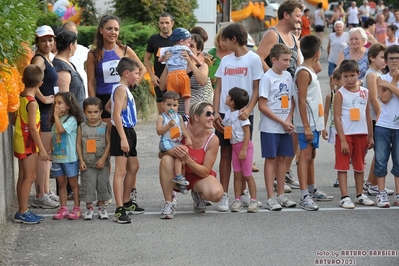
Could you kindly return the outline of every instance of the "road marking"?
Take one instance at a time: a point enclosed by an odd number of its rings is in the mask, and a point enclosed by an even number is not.
[[[356,207],[355,209],[349,210],[343,208],[333,207],[331,208],[321,208],[317,211],[315,212],[325,211],[358,211],[379,210],[399,210],[399,208],[395,207],[388,208],[370,207]],[[279,211],[272,211],[265,209],[261,209],[260,208],[259,213],[274,213],[295,212],[314,212],[316,211],[307,211],[300,208],[283,208],[283,210]],[[152,215],[159,215],[162,213],[159,211],[155,212],[144,212],[143,214],[133,215],[129,215],[131,216]],[[226,212],[219,212],[216,210],[207,210],[206,213],[211,214],[224,214],[231,213],[230,211]],[[175,215],[183,214],[187,214],[194,213],[193,211],[176,211]],[[45,217],[51,217],[54,215],[52,214],[39,214]],[[115,213],[107,212],[110,217],[110,220],[114,214]],[[239,212],[241,213],[247,213],[245,209],[241,211]]]

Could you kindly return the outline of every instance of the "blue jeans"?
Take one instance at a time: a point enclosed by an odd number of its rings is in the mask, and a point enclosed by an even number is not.
[[[392,129],[376,126],[374,132],[375,162],[374,175],[377,177],[385,177],[387,174],[387,165],[390,154],[392,158],[393,166],[391,172],[394,176],[399,177],[399,129]]]

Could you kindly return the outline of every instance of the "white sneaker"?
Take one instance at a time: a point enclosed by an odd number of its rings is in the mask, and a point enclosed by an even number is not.
[[[177,195],[176,191],[173,191],[172,194],[172,204],[173,202],[175,209],[177,205]]]
[[[340,205],[342,208],[349,209],[354,209],[355,207],[355,206],[349,197],[346,197],[341,200],[340,201]]]
[[[250,194],[248,190],[244,190],[243,193],[243,195],[241,197],[241,202],[243,203],[243,207],[248,207],[250,203]],[[262,207],[262,202],[259,201],[257,202],[259,207]]]
[[[364,194],[360,195],[362,196],[356,197],[355,202],[357,204],[361,204],[367,206],[374,206],[375,203]]]
[[[259,201],[252,200],[249,204],[247,210],[248,213],[257,213],[259,210]]]
[[[231,207],[231,211],[234,212],[240,212],[242,209],[243,205],[241,201],[236,199],[236,200],[233,201]]]
[[[288,186],[287,183],[284,183],[284,193],[291,193],[292,191],[291,187]],[[274,182],[273,186],[275,191],[277,191],[277,182],[275,179]]]
[[[59,203],[54,201],[50,198],[48,194],[44,194],[41,198],[34,198],[32,203],[32,207],[37,208],[50,209],[54,209],[59,207],[60,205]]]
[[[217,211],[221,212],[225,212],[229,211],[229,206],[228,195],[229,194],[225,193],[224,192],[223,197],[219,203],[217,209]]]
[[[377,206],[381,208],[388,208],[390,207],[390,203],[388,199],[387,193],[385,192],[379,192],[376,197],[377,202]]]
[[[292,208],[296,206],[296,202],[292,200],[289,196],[283,194],[283,195],[278,196],[277,199],[277,200],[282,207]]]
[[[293,178],[291,170],[288,172],[286,172],[285,177],[285,181],[286,185],[287,185],[292,189],[300,189],[300,185],[298,181],[294,180],[294,178]]]
[[[371,185],[369,186],[367,191],[368,195],[372,196],[376,196],[378,194],[379,190],[377,185],[375,186],[371,186]],[[394,190],[385,188],[385,190],[387,194],[388,195],[392,195],[394,194]]]
[[[57,202],[59,202],[60,201],[59,196],[54,193],[54,192],[50,190],[48,194],[49,198],[54,201]]]
[[[283,208],[282,207],[279,203],[276,197],[274,196],[272,197],[270,197],[266,202],[268,206],[269,210],[274,211],[279,211]]]
[[[98,209],[98,215],[99,219],[103,220],[107,220],[109,217],[107,212],[105,208],[103,207],[101,208],[100,206]]]
[[[93,218],[94,212],[92,208],[88,208],[83,215],[83,219],[86,220],[92,220]]]

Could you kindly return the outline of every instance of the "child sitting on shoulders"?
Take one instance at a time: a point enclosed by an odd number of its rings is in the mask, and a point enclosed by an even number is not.
[[[173,44],[173,46],[165,50],[165,53],[160,56],[158,60],[160,62],[166,61],[166,65],[168,69],[167,82],[167,91],[174,91],[178,93],[183,97],[184,101],[184,106],[185,114],[189,114],[191,92],[190,85],[190,81],[188,76],[186,72],[188,62],[186,58],[181,54],[186,51],[190,58],[194,60],[198,66],[203,64],[193,53],[190,49],[191,33],[187,29],[181,28],[176,28],[172,33],[169,39]],[[168,52],[170,52],[170,56],[167,60],[164,55]]]
[[[156,128],[157,134],[161,136],[159,146],[161,152],[173,151],[176,146],[181,145],[182,137],[186,138],[185,139],[185,145],[191,146],[191,138],[188,133],[182,118],[177,112],[178,110],[178,105],[179,95],[175,92],[169,91],[163,94],[163,113],[158,116],[156,123]],[[180,192],[184,194],[188,192],[186,187],[190,184],[182,174],[182,161],[178,158],[174,158],[174,164],[175,176],[173,179],[174,182],[180,185]],[[170,154],[174,154],[173,152]]]

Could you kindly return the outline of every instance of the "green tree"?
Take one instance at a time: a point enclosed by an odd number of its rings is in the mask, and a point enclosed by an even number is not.
[[[174,16],[175,24],[178,27],[190,28],[194,27],[197,21],[194,15],[194,10],[198,7],[197,0],[127,0],[113,0],[115,10],[115,14],[124,20],[131,20],[145,24],[148,24],[156,26],[158,21],[159,15],[163,12],[169,12]]]
[[[96,25],[97,23],[96,13],[97,13],[94,1],[92,0],[77,0],[77,2],[78,6],[82,9],[81,18],[81,25]]]
[[[5,59],[7,59],[9,65],[15,65],[19,58],[26,52],[21,44],[26,43],[30,44],[33,40],[36,27],[37,13],[32,10],[38,10],[37,2],[29,0],[21,0],[17,1],[13,0],[0,0],[0,44],[0,71],[5,69],[6,65],[4,65]]]

